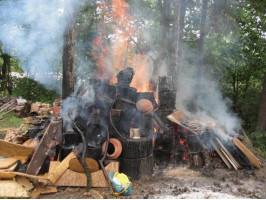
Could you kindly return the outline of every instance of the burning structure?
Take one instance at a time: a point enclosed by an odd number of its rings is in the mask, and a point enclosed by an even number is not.
[[[255,167],[260,168],[260,162],[240,141],[244,135],[243,131],[232,129],[233,125],[229,128],[213,121],[202,119],[194,114],[195,118],[186,115],[184,110],[176,110],[177,99],[187,100],[176,87],[180,87],[171,76],[158,76],[158,94],[155,96],[155,85],[151,85],[152,74],[149,68],[149,56],[142,53],[137,54],[135,41],[138,37],[132,18],[126,11],[127,4],[123,1],[116,0],[106,6],[103,1],[98,1],[99,12],[103,11],[104,19],[116,19],[115,23],[118,27],[113,34],[115,42],[109,37],[111,45],[107,45],[101,35],[93,39],[94,56],[97,61],[97,67],[94,78],[89,79],[88,84],[82,84],[74,94],[67,99],[63,100],[61,111],[58,115],[58,109],[54,109],[55,118],[48,117],[34,123],[37,127],[30,129],[25,137],[36,143],[29,142],[24,144],[28,149],[28,155],[14,157],[22,160],[21,164],[17,166],[16,170],[34,176],[42,172],[47,172],[50,164],[48,179],[54,184],[66,186],[100,186],[94,182],[90,183],[91,176],[85,159],[94,159],[93,165],[99,165],[105,176],[105,180],[108,182],[106,165],[119,160],[119,171],[123,172],[129,176],[133,181],[153,173],[153,162],[163,151],[169,161],[171,156],[178,162],[185,160],[188,163],[200,168],[213,160],[218,160],[230,169],[250,168]],[[50,170],[56,163],[49,162],[55,158],[62,161],[55,170]],[[74,179],[78,177],[86,181],[75,183],[67,180],[68,176]],[[66,170],[69,169],[85,172],[86,176],[74,173]],[[4,156],[14,156],[7,152],[5,148],[2,152]],[[77,170],[75,162],[82,166],[82,170]],[[25,161],[32,155],[30,162]],[[113,12],[107,12],[110,7]],[[72,161],[77,157],[78,161]]]

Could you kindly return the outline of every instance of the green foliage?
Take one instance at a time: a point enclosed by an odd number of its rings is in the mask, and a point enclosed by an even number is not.
[[[5,135],[6,131],[0,131],[0,139],[4,139],[5,137]]]
[[[255,131],[250,134],[249,133],[249,137],[251,140],[253,145],[258,148],[263,157],[266,157],[266,136],[265,132],[259,131]]]
[[[3,116],[3,120],[0,121],[0,129],[15,128],[19,128],[21,124],[25,123],[25,120],[16,116],[12,114],[7,114]]]
[[[24,77],[26,78],[15,78],[14,81],[13,96],[20,96],[28,100],[29,101],[35,102],[38,101],[45,103],[52,103],[56,97],[57,99],[58,97],[58,96],[55,91],[48,90],[41,85],[37,82],[31,79]]]

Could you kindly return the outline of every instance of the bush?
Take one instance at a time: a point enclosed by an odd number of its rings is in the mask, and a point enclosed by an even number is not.
[[[24,98],[29,101],[35,102],[38,101],[45,103],[51,103],[55,100],[54,99],[59,97],[59,95],[57,95],[55,91],[48,90],[42,86],[42,85],[35,81],[31,79],[25,77],[23,78],[14,78],[13,96],[19,97],[20,96]]]
[[[249,137],[251,140],[253,145],[258,148],[261,153],[263,157],[266,157],[266,134],[262,131],[255,131],[250,134],[249,133]]]

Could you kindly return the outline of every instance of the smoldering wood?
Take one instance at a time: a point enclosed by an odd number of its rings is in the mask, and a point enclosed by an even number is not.
[[[148,157],[142,158],[129,159],[127,158],[121,158],[119,159],[120,163],[120,168],[119,170],[129,176],[131,180],[138,180],[143,177],[152,175],[153,171],[153,155],[149,155]]]
[[[62,140],[62,120],[58,120],[58,121],[53,120],[49,125],[46,130],[41,140],[40,141],[39,145],[34,154],[30,162],[26,171],[26,173],[34,175],[37,175],[40,170],[43,163],[51,148],[56,145],[61,144]]]
[[[70,11],[67,17],[67,25],[64,34],[64,43],[62,59],[63,63],[63,70],[62,89],[62,98],[65,99],[73,92],[74,92],[74,71],[75,43],[75,27],[74,10]]]

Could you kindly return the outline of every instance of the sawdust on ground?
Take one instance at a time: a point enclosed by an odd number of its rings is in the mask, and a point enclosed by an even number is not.
[[[94,188],[87,192],[85,188],[59,187],[57,193],[42,195],[38,198],[61,199],[102,199],[122,198],[145,199],[151,198],[152,199],[177,199],[181,198],[190,199],[210,199],[208,198],[216,199],[255,198],[266,198],[266,164],[264,160],[263,168],[250,170],[243,169],[237,171],[224,168],[218,168],[204,167],[200,169],[192,169],[185,165],[180,165],[176,166],[172,165],[156,165],[153,176],[144,178],[140,180],[132,182],[132,196],[121,196],[115,197],[109,194],[108,188]]]

